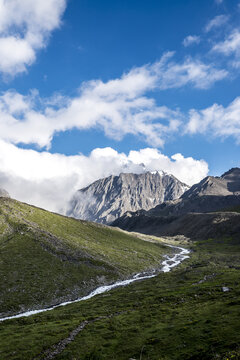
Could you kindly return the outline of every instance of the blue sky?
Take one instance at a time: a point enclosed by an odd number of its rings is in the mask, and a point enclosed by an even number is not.
[[[142,160],[146,170],[163,169],[179,177],[190,185],[208,174],[220,175],[231,167],[240,166],[240,100],[239,95],[240,51],[240,2],[231,0],[157,0],[101,0],[54,0],[33,2],[14,0],[12,8],[6,5],[0,18],[0,91],[0,139],[2,146],[0,185],[7,187],[16,197],[50,208],[49,204],[57,197],[44,184],[50,179],[62,178],[65,185],[56,187],[61,191],[68,185],[67,175],[74,177],[77,173],[81,181],[70,182],[73,190],[99,177],[122,171],[141,171],[139,156],[140,149],[153,149]],[[16,181],[33,190],[37,185],[43,189],[40,197],[49,199],[42,203],[35,197],[29,197],[14,189]],[[86,176],[86,168],[95,166],[95,161],[103,166],[99,171]],[[103,149],[99,160],[91,160],[97,148]],[[181,171],[179,171],[180,161],[170,157],[181,153]],[[59,167],[65,170],[49,174],[49,169]],[[18,156],[22,165],[21,170],[15,160]],[[79,170],[73,166],[71,162],[78,162]],[[25,168],[32,169],[27,177]],[[84,168],[82,164],[83,160],[89,162]],[[135,150],[135,158],[128,154]],[[67,164],[65,169],[61,161]]]

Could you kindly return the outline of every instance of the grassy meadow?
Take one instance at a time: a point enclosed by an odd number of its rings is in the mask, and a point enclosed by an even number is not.
[[[191,257],[169,273],[161,273],[155,278],[131,284],[123,288],[119,288],[86,301],[69,305],[52,311],[27,318],[23,318],[16,320],[10,320],[0,324],[0,359],[69,359],[73,360],[92,359],[117,359],[121,360],[138,359],[144,360],[207,359],[240,359],[240,266],[239,261],[240,243],[239,239],[224,238],[217,240],[210,239],[191,244]],[[85,321],[88,322],[84,329],[77,334],[63,350],[58,345]],[[55,348],[60,352],[50,357]],[[225,287],[229,291],[222,291]]]
[[[159,267],[164,253],[171,253],[172,249],[164,247],[160,244],[147,242],[121,231],[104,226],[84,221],[80,221],[62,216],[25,204],[9,199],[0,198],[0,316],[4,316],[57,304],[68,300],[72,300],[87,294],[98,286],[111,283],[119,279],[123,279],[133,274],[141,271]]]

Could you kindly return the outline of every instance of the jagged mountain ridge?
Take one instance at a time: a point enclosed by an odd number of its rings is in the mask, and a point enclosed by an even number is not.
[[[232,206],[236,206],[240,204],[240,168],[233,168],[219,177],[209,176],[205,178],[197,184],[194,185],[179,198],[176,200],[164,203],[148,211],[150,215],[164,216],[185,214],[191,212],[209,212],[223,210]]]
[[[205,214],[204,219],[211,217],[213,226],[215,217],[211,215],[207,215],[207,213],[223,211],[240,206],[240,168],[233,168],[219,177],[208,176],[198,183],[194,185],[177,200],[166,202],[148,211],[141,210],[136,212],[127,212],[121,217],[111,224],[129,231],[137,231],[149,234],[161,235],[186,234],[186,224],[190,223],[184,220],[188,219],[192,223],[196,221],[196,227],[192,226],[187,235],[191,237],[196,237],[197,232],[201,233],[201,228],[199,220]],[[187,215],[191,213],[196,213],[195,218]],[[221,216],[224,220],[225,215]],[[229,231],[231,227],[229,224]]]
[[[200,196],[209,196],[207,195],[217,196],[240,195],[240,168],[233,168],[226,172],[220,177],[209,176],[205,178],[197,184],[193,185],[188,191],[186,191],[182,197],[184,199],[188,199]]]
[[[80,219],[89,220],[107,224],[112,222],[116,219],[121,216],[127,211],[135,211],[141,209],[148,210],[165,201],[179,198],[189,187],[173,176],[163,172],[156,171],[152,173],[148,172],[142,174],[122,173],[118,176],[110,176],[96,181],[85,188],[81,189],[76,193],[71,201],[67,215]]]

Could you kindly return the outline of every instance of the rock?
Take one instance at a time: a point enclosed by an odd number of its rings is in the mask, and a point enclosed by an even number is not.
[[[231,290],[227,287],[222,287],[222,291],[225,292],[229,292]]]
[[[240,226],[238,209],[240,209],[240,168],[233,168],[219,177],[208,176],[199,183],[194,185],[188,190],[178,199],[167,201],[149,210],[141,210],[134,212],[127,212],[122,216],[114,221],[111,225],[130,231],[140,232],[151,235],[162,236],[170,236],[183,235],[189,238],[212,238],[223,234],[231,236],[240,233]]]
[[[189,187],[173,176],[162,171],[156,173],[147,172],[142,174],[122,173],[118,176],[110,176],[106,178],[98,180],[87,187],[79,190],[74,196],[70,203],[69,209],[66,214],[79,219],[95,221],[102,223],[109,224],[128,211],[135,211],[141,209],[148,210],[166,201],[179,198]]]

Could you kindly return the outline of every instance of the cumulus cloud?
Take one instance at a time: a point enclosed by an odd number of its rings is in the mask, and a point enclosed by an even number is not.
[[[216,104],[212,105],[212,106],[202,110],[190,110],[190,119],[187,125],[187,132],[193,134],[199,133],[204,134],[210,134],[215,137],[220,137],[224,138],[229,136],[234,137],[240,145],[240,97],[238,97],[226,107]]]
[[[162,170],[166,171],[167,173],[172,174],[176,177],[181,181],[191,186],[199,181],[207,175],[208,171],[208,167],[207,163],[203,160],[196,160],[191,157],[185,158],[182,154],[178,153],[171,156],[171,158],[161,153],[158,149],[147,148],[137,151],[130,151],[128,158],[135,164],[139,164],[143,163],[147,171]]]
[[[209,21],[205,27],[205,31],[208,32],[212,30],[213,29],[218,28],[222,26],[228,22],[229,18],[229,16],[227,15],[219,15],[213,18],[213,19]]]
[[[80,155],[70,156],[58,154],[51,154],[47,152],[39,152],[32,150],[21,149],[12,144],[0,140],[0,187],[4,188],[9,191],[12,197],[53,211],[64,213],[68,202],[75,191],[90,184],[97,179],[111,175],[117,175],[122,172],[129,172],[140,173],[147,171],[163,170],[173,174],[182,181],[190,185],[195,184],[208,174],[208,166],[206,162],[202,160],[196,160],[190,157],[186,158],[180,154],[176,154],[169,158],[156,149],[148,148],[137,151],[130,151],[129,154],[119,153],[111,148],[97,148],[92,151],[89,156]]]
[[[52,31],[60,26],[61,21],[61,17],[65,9],[66,4],[66,0],[50,0],[46,1],[38,0],[8,0],[10,1],[0,0],[0,72],[12,76],[22,72],[26,71],[27,66],[31,65],[35,60],[37,50],[44,48]]]
[[[197,60],[187,59],[181,63],[176,63],[172,58],[174,53],[166,53],[158,62],[133,69],[119,78],[111,80],[105,83],[100,80],[88,81],[81,86],[78,96],[73,98],[54,96],[49,99],[41,99],[37,92],[33,91],[25,96],[13,91],[9,91],[0,95],[0,138],[13,143],[34,143],[41,147],[50,147],[52,138],[56,132],[65,131],[74,128],[81,130],[96,127],[101,128],[108,137],[120,140],[127,134],[131,134],[142,137],[147,142],[154,146],[163,146],[165,139],[179,129],[182,117],[179,111],[170,109],[165,106],[160,106],[149,96],[149,92],[157,88],[163,90],[171,88],[177,88],[188,85],[203,89],[228,76],[226,71],[217,69],[212,65],[207,65]]]
[[[190,35],[186,37],[185,37],[183,41],[183,42],[184,47],[187,47],[193,44],[197,44],[200,43],[201,39],[200,36],[194,35]]]

